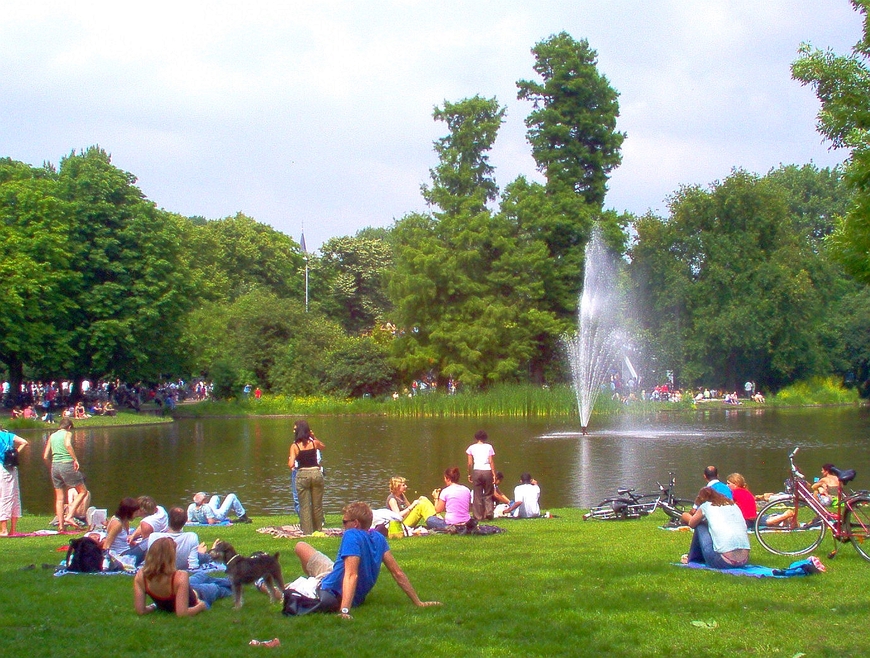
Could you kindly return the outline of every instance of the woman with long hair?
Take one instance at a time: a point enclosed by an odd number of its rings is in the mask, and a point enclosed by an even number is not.
[[[144,565],[137,573],[134,579],[134,607],[139,616],[159,610],[174,613],[178,616],[192,616],[209,608],[215,600],[232,595],[229,578],[212,578],[203,572],[190,573],[176,569],[176,544],[170,537],[164,537],[155,541],[146,553]],[[146,594],[152,599],[153,603],[146,605]]]
[[[705,564],[710,567],[720,569],[743,566],[748,563],[750,548],[746,524],[739,508],[733,501],[709,487],[705,487],[700,491],[696,500],[697,510],[683,513],[683,519],[694,531],[689,552],[685,557],[686,562]]]
[[[106,534],[102,541],[102,548],[110,550],[119,555],[124,554],[130,547],[128,543],[128,539],[130,535],[130,521],[134,518],[140,507],[137,498],[128,497],[121,500],[115,513],[108,522],[106,528]]]
[[[406,496],[407,482],[404,477],[395,476],[391,478],[389,483],[390,493],[386,501],[387,508],[401,517],[405,526],[411,528],[425,525],[428,518],[437,514],[434,505],[427,497],[421,496],[411,503]]]
[[[16,534],[16,524],[21,515],[22,510],[19,483],[18,467],[13,465],[6,466],[4,462],[4,453],[13,450],[19,453],[30,444],[26,440],[0,427],[0,537],[6,537]]]
[[[319,464],[318,451],[325,450],[325,445],[316,438],[305,420],[298,420],[294,425],[294,441],[290,448],[288,465],[296,474],[296,484],[299,500],[299,513],[301,530],[305,536],[323,529],[323,503],[324,481],[323,474]]]

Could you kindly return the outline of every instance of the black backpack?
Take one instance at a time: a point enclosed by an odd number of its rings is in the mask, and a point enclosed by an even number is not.
[[[95,541],[89,537],[82,537],[71,540],[66,557],[67,570],[77,572],[86,573],[101,572],[103,564],[103,552],[101,546]]]

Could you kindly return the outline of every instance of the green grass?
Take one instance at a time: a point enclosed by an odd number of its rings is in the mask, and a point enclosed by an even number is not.
[[[74,427],[79,428],[117,426],[128,426],[172,422],[172,418],[165,415],[128,412],[119,412],[114,416],[94,416],[90,418],[74,420]],[[2,426],[8,430],[57,428],[61,418],[61,414],[55,414],[55,423],[47,423],[40,420],[26,419],[4,420]]]
[[[637,656],[853,656],[868,655],[859,634],[867,615],[866,587],[870,581],[870,565],[846,545],[834,561],[823,556],[833,545],[828,537],[818,554],[828,567],[827,573],[805,578],[755,580],[673,566],[690,542],[688,533],[658,530],[665,517],[659,512],[645,519],[622,522],[581,521],[582,510],[554,510],[559,518],[501,522],[509,531],[489,537],[431,536],[390,541],[393,551],[422,598],[442,600],[443,607],[415,609],[384,570],[377,586],[349,621],[328,614],[287,619],[262,595],[248,589],[244,609],[235,612],[230,599],[218,600],[213,609],[189,620],[158,613],[139,618],[132,609],[132,577],[54,576],[39,565],[58,562],[64,556],[56,550],[68,537],[0,539],[0,643],[6,656],[65,656],[78,652],[112,656],[245,656],[268,650],[270,655],[307,656]],[[200,538],[209,542],[220,536],[245,554],[256,550],[279,551],[286,581],[300,574],[293,552],[294,540],[281,540],[254,532],[258,526],[292,522],[288,517],[260,517],[252,525],[200,529]],[[766,553],[752,538],[752,562],[772,566],[786,566],[791,560]],[[19,522],[22,532],[45,527],[49,518],[28,516]],[[250,649],[249,640],[281,638],[280,649]],[[340,540],[322,537],[310,542],[332,556]],[[327,525],[336,526],[340,517],[330,516]],[[34,563],[35,570],[20,569]]]
[[[861,401],[857,389],[853,388],[849,389],[843,387],[842,380],[832,377],[826,378],[813,378],[809,380],[796,383],[781,390],[769,402],[774,406],[808,406],[857,404]]]

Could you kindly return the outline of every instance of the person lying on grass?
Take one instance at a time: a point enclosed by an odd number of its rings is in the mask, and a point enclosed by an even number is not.
[[[138,571],[134,579],[134,609],[140,616],[159,610],[174,613],[178,616],[193,616],[211,607],[212,603],[219,598],[229,597],[232,593],[230,581],[226,578],[211,578],[207,573],[200,571],[192,574],[176,569],[176,544],[170,537],[163,537],[154,542],[146,554],[143,568]],[[152,599],[153,603],[146,605],[146,594]]]
[[[743,566],[748,563],[750,546],[745,521],[739,508],[730,500],[710,487],[705,487],[700,491],[696,500],[697,508],[692,512],[684,512],[682,516],[685,523],[695,530],[688,555],[683,557],[688,562],[705,564],[710,567],[720,569]]]
[[[371,530],[373,515],[371,508],[365,502],[352,502],[344,508],[342,521],[344,532],[335,562],[305,542],[297,542],[295,551],[305,573],[309,577],[322,578],[316,592],[321,602],[318,612],[340,612],[341,618],[350,619],[350,607],[361,605],[375,584],[379,575],[381,564],[385,565],[395,581],[416,606],[427,607],[441,604],[436,601],[421,601],[410,581],[390,551],[386,538],[381,534]]]

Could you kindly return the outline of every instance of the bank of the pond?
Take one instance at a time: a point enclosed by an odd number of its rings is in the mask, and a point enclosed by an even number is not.
[[[861,641],[845,642],[836,629],[862,628],[866,613],[866,585],[870,584],[870,565],[845,545],[836,560],[826,560],[830,539],[818,553],[829,571],[812,577],[754,580],[673,566],[688,547],[689,534],[658,529],[665,517],[659,512],[642,520],[622,522],[582,521],[582,510],[562,509],[554,519],[498,522],[507,532],[487,537],[432,536],[391,541],[392,551],[422,598],[443,601],[441,608],[414,608],[384,569],[374,590],[348,621],[329,614],[286,619],[268,599],[247,586],[244,607],[235,611],[227,598],[193,620],[158,613],[139,618],[132,608],[132,577],[55,576],[41,564],[58,564],[69,536],[0,538],[0,622],[4,655],[60,656],[79,650],[115,656],[165,655],[206,657],[251,656],[250,639],[281,639],[276,655],[311,656],[566,656],[589,655],[626,656],[858,656],[866,653]],[[294,517],[255,517],[253,525],[195,529],[207,544],[220,536],[246,555],[257,550],[278,553],[286,582],[301,574],[291,541],[255,532],[260,526],[293,523]],[[765,553],[752,538],[752,562],[783,567],[790,560]],[[310,538],[311,543],[331,556],[337,551],[339,538]],[[46,527],[49,518],[26,516],[19,525],[24,532]],[[340,526],[340,516],[330,515],[326,525]]]
[[[260,399],[246,398],[227,401],[208,401],[180,406],[172,413],[175,417],[220,416],[303,416],[332,415],[380,415],[392,417],[467,418],[484,417],[533,418],[538,417],[577,418],[577,403],[573,390],[567,385],[548,387],[516,385],[496,387],[485,391],[449,394],[438,391],[381,399],[345,399],[322,396],[297,397],[278,395],[263,395]],[[601,395],[596,403],[594,414],[601,416],[625,414],[643,416],[660,413],[692,413],[699,409],[745,409],[847,405],[856,405],[861,403],[856,391],[832,387],[803,386],[786,389],[780,394],[762,403],[742,398],[737,405],[729,404],[720,399],[699,401],[685,399],[680,402],[658,402],[647,400],[633,400],[626,403]]]
[[[173,418],[158,411],[145,411],[141,412],[119,412],[114,416],[94,416],[84,419],[77,419],[73,421],[75,429],[123,426],[130,426],[171,423]],[[40,420],[24,419],[19,419],[3,421],[2,426],[9,431],[32,430],[57,430],[61,416],[57,415],[54,422],[44,422]]]

